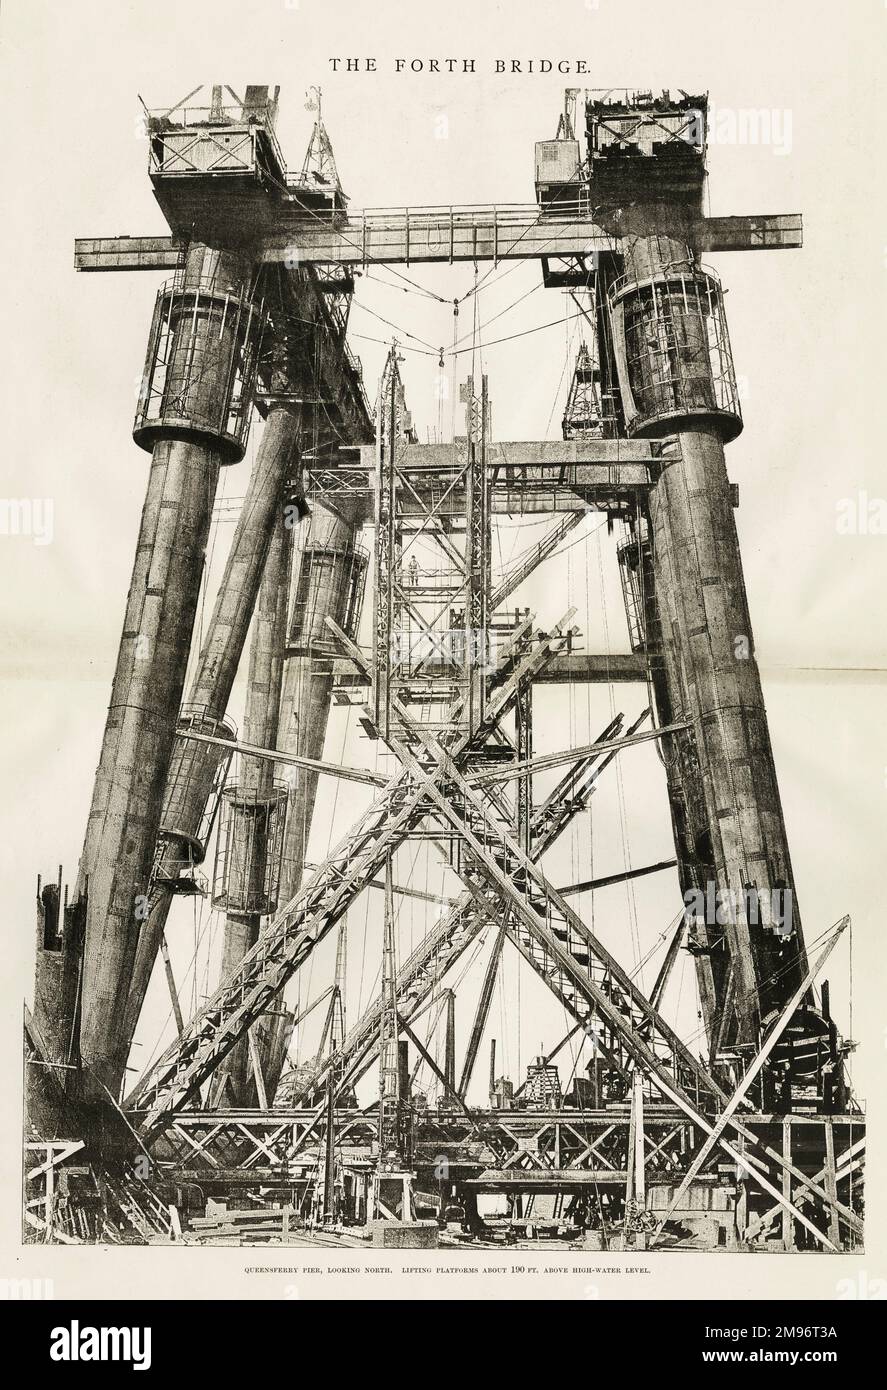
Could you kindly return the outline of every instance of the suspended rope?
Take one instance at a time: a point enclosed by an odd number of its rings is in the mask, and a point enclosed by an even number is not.
[[[485,332],[492,324],[518,306],[539,289],[543,287],[543,282],[539,279],[524,293],[490,318],[481,327],[478,322],[479,312],[476,298],[474,302],[474,318],[475,332],[480,333]],[[458,342],[465,342],[469,335],[465,334]],[[454,348],[458,345],[454,343]]]
[[[574,314],[509,335],[500,339],[492,340],[484,346],[488,348],[528,336],[558,325],[574,321],[582,315]],[[453,348],[454,355],[462,355],[473,350],[469,347]],[[419,351],[416,349],[406,349],[412,351]]]
[[[437,351],[434,346],[390,320],[385,318],[356,299],[352,307],[370,315],[385,325],[395,330],[399,337],[405,337],[419,343],[430,351],[432,355]]]

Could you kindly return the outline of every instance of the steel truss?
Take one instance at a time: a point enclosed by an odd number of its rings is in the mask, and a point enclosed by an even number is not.
[[[861,1239],[862,1116],[763,1113],[763,1092],[747,1085],[766,1054],[766,1041],[754,1061],[713,1044],[710,1067],[693,1055],[660,1013],[664,982],[681,943],[676,933],[649,999],[548,879],[540,859],[591,797],[598,777],[650,711],[623,732],[621,715],[569,767],[542,806],[533,806],[532,687],[571,655],[570,613],[549,632],[535,631],[528,613],[502,611],[508,598],[592,507],[640,527],[665,468],[682,460],[675,441],[597,438],[595,428],[560,443],[492,444],[486,380],[468,382],[466,447],[417,445],[405,406],[395,346],[385,369],[372,447],[360,369],[344,342],[355,264],[537,257],[550,284],[552,262],[564,261],[567,285],[588,286],[592,251],[609,281],[633,233],[619,212],[578,204],[554,215],[538,208],[391,209],[347,215],[337,205],[319,215],[294,195],[274,140],[248,129],[235,157],[251,173],[278,169],[280,180],[257,178],[246,194],[245,212],[265,218],[250,251],[268,311],[267,349],[258,364],[258,410],[299,403],[324,411],[307,464],[307,494],[362,511],[371,498],[375,505],[373,648],[371,657],[328,616],[329,654],[371,690],[363,727],[392,751],[401,765],[341,842],[276,915],[215,994],[138,1084],[126,1103],[129,1121],[165,1179],[219,1190],[245,1184],[308,1185],[324,1172],[323,1216],[332,1217],[335,1164],[362,1178],[380,1169],[390,1100],[398,1106],[395,1052],[404,1033],[445,1084],[438,1110],[415,1110],[407,1155],[420,1184],[441,1166],[476,1191],[617,1192],[625,1232],[647,1230],[646,1216],[682,1218],[681,1197],[714,1188],[734,1200],[740,1239],[839,1247]],[[594,1109],[469,1110],[465,1103],[500,959],[508,942],[547,986],[594,1052],[598,1094]],[[381,994],[345,1034],[339,973],[324,1034],[330,1053],[266,1096],[252,1030],[355,899],[383,873],[386,891],[386,966]],[[75,262],[82,270],[179,268],[186,251],[183,234],[217,215],[217,183],[177,182],[181,159],[210,174],[219,155],[214,136],[174,133],[152,146],[158,194],[173,236],[78,242]],[[391,854],[409,838],[430,840],[461,878],[465,890],[399,970],[393,956]],[[446,1076],[438,1070],[410,1026],[436,998],[444,975],[491,926],[497,931],[458,1087],[449,1048]],[[700,215],[686,233],[698,250],[800,245],[798,217],[703,219]],[[490,526],[494,514],[561,513],[549,533],[493,585]],[[217,1110],[220,1064],[241,1039],[249,1039],[261,1111]],[[114,1200],[147,1240],[176,1225],[148,1188],[130,1201],[129,1171]],[[356,1111],[352,1087],[382,1053],[383,1087],[376,1109]],[[648,677],[656,662],[643,611],[632,643]],[[52,1186],[55,1168],[69,1155],[50,1146],[33,1177]],[[676,721],[640,737],[693,736],[689,723]],[[289,756],[314,774],[327,770],[319,760]],[[45,1205],[44,1229],[50,1228],[51,1193],[34,1200]],[[209,744],[226,742],[211,732],[186,736]]]
[[[414,1123],[413,1160],[417,1184],[433,1190],[444,1162],[448,1179],[484,1192],[540,1193],[601,1191],[621,1201],[630,1173],[631,1114],[629,1105],[603,1110],[472,1110],[469,1116],[442,1109],[419,1112]],[[164,1185],[182,1188],[196,1184],[205,1195],[261,1185],[279,1194],[311,1188],[325,1145],[312,1110],[276,1108],[268,1112],[187,1110],[178,1113],[154,1150]],[[865,1147],[863,1119],[849,1115],[829,1117],[782,1116],[750,1113],[744,1121],[759,1148],[777,1147],[801,1160],[819,1183],[826,1177],[828,1152],[834,1154],[832,1189],[841,1206],[830,1209],[826,1200],[811,1194],[806,1180],[785,1172],[782,1193],[787,1202],[814,1211],[836,1243],[858,1246],[863,1228],[857,1212]],[[713,1206],[712,1192],[722,1198],[720,1217],[726,1228],[735,1209],[738,1215],[737,1241],[750,1246],[793,1249],[803,1240],[804,1227],[781,1202],[773,1202],[733,1164],[713,1152],[697,1176],[694,1192],[709,1196],[688,1200],[672,1216],[676,1228]],[[652,1212],[661,1218],[690,1168],[698,1137],[695,1125],[675,1106],[647,1103],[643,1109],[643,1179]],[[374,1107],[367,1111],[337,1109],[334,1116],[337,1158],[347,1174],[369,1177],[376,1162],[377,1119]],[[770,1176],[781,1181],[775,1162]]]
[[[140,1112],[143,1137],[148,1140],[167,1125],[172,1114],[185,1105],[243,1033],[251,1027],[359,893],[382,870],[386,857],[427,814],[429,778],[418,784],[406,773],[401,773],[359,819],[354,829],[264,932],[254,948],[243,959],[235,975],[221,987],[142,1081],[127,1102],[127,1108]],[[494,686],[485,727],[491,730],[515,699],[519,680],[530,675],[547,657],[565,646],[569,635],[558,628],[537,642],[529,655],[520,658],[513,645],[505,647],[492,682]],[[473,736],[463,732],[452,752],[463,761]]]
[[[824,1194],[775,1149],[759,1155],[757,1137],[734,1113],[716,1127],[713,1121],[729,1100],[723,1085],[694,1056],[542,872],[532,843],[533,812],[520,766],[526,759],[526,739],[510,739],[502,720],[517,710],[535,672],[568,644],[567,616],[550,635],[533,641],[529,620],[517,621],[494,659],[490,677],[468,643],[447,648],[448,680],[422,671],[429,653],[404,650],[396,638],[409,614],[439,656],[440,613],[447,613],[453,594],[465,594],[463,629],[480,614],[490,626],[489,512],[483,528],[469,528],[461,552],[431,506],[418,524],[398,510],[401,496],[422,503],[404,469],[403,392],[393,351],[382,400],[389,408],[387,428],[380,424],[377,445],[378,514],[373,661],[330,619],[328,629],[376,692],[368,724],[400,759],[402,769],[353,830],[265,932],[236,973],[185,1030],[129,1100],[145,1142],[153,1145],[190,1103],[226,1053],[269,1005],[359,893],[389,861],[394,848],[419,829],[445,846],[468,891],[464,903],[449,913],[434,944],[453,948],[458,920],[466,912],[469,930],[456,940],[460,950],[490,916],[606,1059],[607,1092],[614,1103],[626,1102],[636,1071],[647,1103],[671,1103],[743,1171],[824,1244],[832,1243],[767,1175],[769,1162]],[[422,584],[419,571],[404,579],[404,536],[411,525],[439,545],[446,565],[435,577],[440,589]],[[474,405],[480,427],[470,432],[463,484],[467,496],[478,486],[486,496],[485,391]],[[365,1019],[355,1051],[334,1061],[340,1087],[369,1063],[374,1034]],[[503,762],[514,764],[518,795],[510,800],[496,784],[477,780],[478,771]],[[543,806],[539,822],[550,832],[563,824],[565,809],[557,793]],[[419,723],[407,705],[446,709],[441,720]],[[578,762],[566,776],[567,790],[589,769]],[[425,617],[419,604],[436,604],[437,616]],[[323,1103],[311,1116],[318,1132]],[[410,1000],[414,1014],[423,989]],[[378,1020],[388,1016],[380,1000]]]

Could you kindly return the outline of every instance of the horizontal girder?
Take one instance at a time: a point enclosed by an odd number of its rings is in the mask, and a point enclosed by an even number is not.
[[[415,1114],[415,1161],[417,1169],[433,1168],[444,1153],[451,1172],[484,1187],[567,1186],[584,1178],[625,1183],[624,1165],[630,1126],[629,1106],[596,1110],[509,1110],[471,1109],[468,1115],[440,1108]],[[325,1135],[312,1110],[276,1107],[270,1110],[186,1110],[179,1113],[153,1154],[161,1170],[172,1177],[225,1182],[234,1171],[255,1182],[313,1180]],[[790,1125],[794,1147],[815,1182],[819,1180],[819,1155],[824,1149],[824,1128],[832,1125],[839,1185],[858,1170],[865,1141],[864,1116],[791,1116],[751,1113],[744,1117],[745,1125],[762,1149],[782,1140],[784,1125]],[[677,1184],[688,1170],[698,1141],[692,1122],[676,1107],[648,1102],[644,1106],[645,1174],[648,1184]],[[345,1167],[369,1169],[376,1130],[375,1111],[335,1110],[336,1151]],[[698,1178],[699,1185],[710,1186],[713,1181],[735,1181],[735,1171],[725,1174],[723,1154],[713,1153]]]
[[[267,264],[398,264],[585,256],[618,250],[618,238],[590,219],[543,216],[536,205],[498,208],[457,207],[355,211],[345,221],[306,216],[303,209],[283,203],[275,210],[274,231],[262,239],[261,258]],[[799,248],[802,243],[801,214],[743,215],[700,219],[694,235],[702,252]],[[176,269],[181,262],[183,239],[175,237],[78,238],[75,242],[75,267],[87,271]]]
[[[555,658],[535,676],[533,684],[632,683],[646,684],[648,673],[648,659],[644,653],[591,654],[567,652]],[[356,670],[354,664],[346,659],[338,658],[332,661],[333,681],[338,688],[358,688],[369,684],[368,678]],[[425,666],[429,675],[434,676],[437,672],[435,663],[429,661]]]
[[[503,442],[487,445],[485,462],[489,480],[490,510],[497,515],[520,515],[594,511],[619,512],[636,506],[638,494],[647,492],[658,476],[663,443],[657,440],[576,440],[569,441]],[[438,519],[461,524],[466,516],[465,462],[451,444],[402,444],[398,448],[397,473],[408,483],[398,500],[399,522],[403,527],[420,522],[431,510]],[[373,446],[343,446],[321,458],[309,459],[308,495],[372,498],[375,486],[376,455]],[[669,441],[671,459],[677,443]]]

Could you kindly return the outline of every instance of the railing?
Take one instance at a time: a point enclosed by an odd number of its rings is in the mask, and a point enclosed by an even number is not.
[[[430,205],[417,209],[401,206],[363,208],[347,217],[341,210],[329,209],[312,210],[307,215],[310,219],[344,226],[353,231],[365,225],[369,229],[399,229],[406,225],[413,227],[472,226],[481,221],[504,228],[524,226],[529,223],[555,221],[563,213],[563,220],[591,219],[593,213],[602,210],[594,206],[587,186],[580,185],[574,198],[559,199],[547,208],[535,203],[504,204]],[[297,185],[288,180],[286,185],[296,191]]]
[[[228,103],[220,106],[181,106],[168,109],[156,109],[148,112],[149,120],[160,129],[168,129],[177,127],[188,128],[194,126],[211,125],[246,124],[254,121],[266,125],[270,122],[268,115],[258,116],[258,110],[245,115],[242,103]]]
[[[186,131],[190,129],[209,129],[244,128],[261,127],[270,143],[280,168],[285,170],[286,166],[274,129],[275,113],[271,103],[263,110],[258,107],[251,109],[239,103],[231,103],[220,106],[182,106],[168,110],[152,110],[147,113],[149,135],[160,135],[175,131]]]

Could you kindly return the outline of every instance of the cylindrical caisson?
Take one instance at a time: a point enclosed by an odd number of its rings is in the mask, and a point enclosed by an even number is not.
[[[290,652],[312,649],[337,649],[337,644],[325,621],[327,615],[342,614],[338,624],[349,637],[355,639],[360,620],[368,560],[365,549],[352,540],[346,540],[340,545],[307,543],[300,552],[300,566],[287,645]]]
[[[190,273],[187,268],[161,287],[157,297],[133,432],[136,443],[150,451],[158,438],[180,437],[206,442],[219,449],[224,462],[238,462],[245,452],[263,323],[262,305],[255,303],[248,287],[217,273],[211,278]]]
[[[662,437],[690,427],[711,428],[724,442],[736,437],[743,427],[720,284],[713,272],[694,267],[689,260],[647,276],[627,275],[615,281],[609,289],[609,313],[627,431],[631,437]]]
[[[59,1070],[40,1080],[50,1083],[50,1088],[64,1093],[68,1079],[64,1069],[78,1057],[78,1042],[76,1024],[78,989],[83,941],[84,915],[80,901],[68,904],[61,899],[60,885],[49,883],[42,887],[37,899],[36,968],[32,1021],[36,1034],[35,1041],[43,1053],[39,1065]]]
[[[225,788],[217,843],[214,882],[213,905],[229,913],[262,916],[272,913],[277,909],[287,792],[283,785],[277,784],[268,795],[258,795],[250,788],[242,788],[235,784]]]
[[[651,651],[658,646],[658,625],[655,608],[652,548],[647,521],[641,517],[640,524],[619,542],[617,549],[631,647],[633,652]]]
[[[169,767],[154,870],[154,882],[173,885],[180,874],[186,874],[203,861],[231,758],[231,751],[214,744],[208,744],[187,738],[186,734],[194,732],[224,739],[234,739],[237,730],[229,720],[212,717],[204,708],[183,705],[176,728],[176,738]]]

